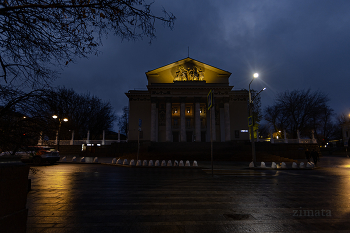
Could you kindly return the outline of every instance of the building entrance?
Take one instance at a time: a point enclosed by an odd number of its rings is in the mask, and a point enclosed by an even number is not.
[[[186,142],[192,142],[193,140],[193,132],[189,131],[187,131],[186,134]]]
[[[179,132],[173,132],[173,142],[179,142]]]

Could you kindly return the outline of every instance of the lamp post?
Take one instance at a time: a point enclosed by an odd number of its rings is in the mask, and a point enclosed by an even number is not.
[[[58,118],[58,120],[59,120],[58,134],[57,137],[57,151],[59,151],[60,135],[60,130],[62,122],[62,121],[66,122],[69,120],[66,118],[59,118],[58,117],[58,116],[57,115],[53,115],[52,118],[57,119]]]
[[[267,89],[265,88],[261,89],[252,99],[250,86],[254,79],[259,77],[259,75],[258,73],[254,73],[253,75],[253,79],[252,80],[249,84],[249,117],[251,121],[252,122],[248,122],[248,125],[250,125],[250,136],[252,148],[252,157],[254,165],[255,167],[256,165],[256,155],[255,151],[254,134],[254,128],[253,130],[254,123],[254,119],[252,111],[253,107],[253,102],[256,97],[263,91]]]

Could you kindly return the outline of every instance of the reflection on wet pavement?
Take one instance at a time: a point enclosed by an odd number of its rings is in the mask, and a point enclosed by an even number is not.
[[[349,158],[323,157],[316,170],[288,170],[250,171],[237,166],[227,174],[228,168],[224,166],[225,174],[215,173],[214,177],[201,169],[155,168],[130,168],[93,164],[61,164],[50,166],[37,166],[31,168],[32,190],[28,195],[28,232],[196,232],[278,232],[282,231],[293,232],[299,231],[330,232],[338,230],[347,231],[350,227],[350,162]]]

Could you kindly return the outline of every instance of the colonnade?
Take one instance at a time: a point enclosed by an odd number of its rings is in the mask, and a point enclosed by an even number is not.
[[[230,116],[229,103],[225,102],[220,110],[222,110],[223,115],[224,115],[222,120],[220,120],[220,130],[222,141],[231,141],[230,122]],[[165,139],[168,143],[172,141],[172,135],[173,131],[172,126],[172,103],[171,98],[165,98]],[[156,142],[158,141],[158,119],[157,98],[151,98],[151,141]],[[201,106],[200,98],[195,98],[195,101],[191,103],[194,107],[194,134],[196,142],[201,142],[201,127],[200,104]],[[180,131],[179,133],[180,137],[179,142],[186,142],[186,118],[185,114],[186,108],[186,98],[180,98]],[[212,121],[213,141],[216,141],[216,133],[215,110],[209,111],[212,115]],[[210,125],[209,121],[210,117],[209,114],[206,114],[207,124],[206,129],[207,133],[210,133]]]

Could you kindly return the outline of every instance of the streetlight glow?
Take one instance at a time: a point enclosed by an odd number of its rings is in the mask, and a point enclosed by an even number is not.
[[[253,77],[256,78],[260,77],[259,76],[259,74],[258,73],[254,73]]]
[[[64,118],[63,121],[67,122],[69,120],[66,118]]]
[[[53,115],[52,118],[57,119],[58,118],[57,115]]]

